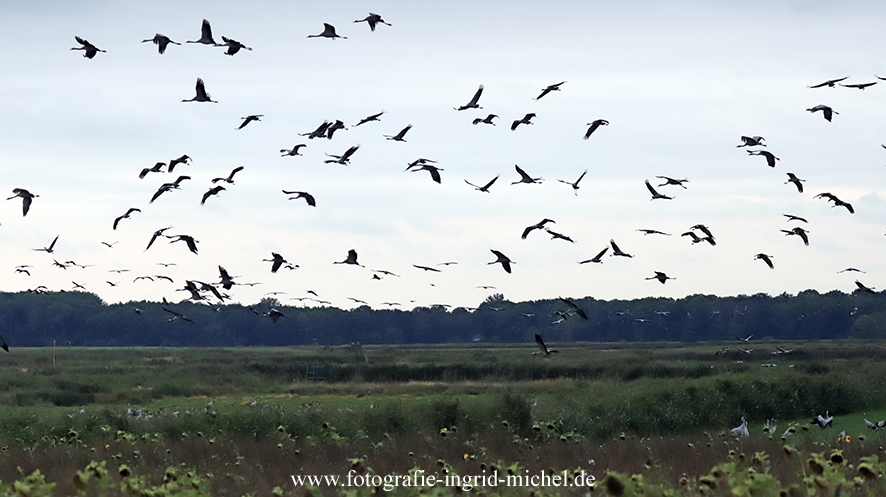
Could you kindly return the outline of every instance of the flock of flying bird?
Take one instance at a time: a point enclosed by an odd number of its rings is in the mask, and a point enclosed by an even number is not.
[[[219,266],[219,282],[214,284],[188,279],[180,290],[190,293],[189,300],[208,302],[212,297],[222,303],[231,297],[226,293],[236,285],[254,285],[258,283],[239,283],[223,267]],[[199,39],[184,42],[225,48],[224,54],[230,56],[254,49],[230,37],[222,36],[220,44],[215,40],[209,20],[202,20]],[[653,201],[674,199],[673,187],[686,189],[690,179],[658,175],[656,185],[647,179],[643,182]],[[780,159],[769,150],[762,136],[741,136],[738,148],[747,148],[748,155],[764,157],[767,167],[775,168]],[[149,250],[157,240],[164,239],[171,243],[182,242],[191,253],[199,254],[198,240],[186,233],[166,234],[173,226],[158,229],[152,233],[144,250]],[[235,184],[235,176],[245,168],[238,165],[226,176],[213,178],[200,199],[201,206]],[[187,154],[164,162],[158,162],[141,170],[136,176],[143,180],[153,173],[170,174],[180,165],[189,166],[192,160]],[[553,230],[556,221],[546,218],[523,229],[521,238],[525,239],[535,231],[545,232],[554,240],[576,243],[569,235]],[[308,140],[321,139],[331,140],[336,131],[349,129],[342,120],[322,122],[316,129],[301,134]],[[682,233],[693,245],[701,243],[716,247],[717,242],[712,230],[704,224],[695,224]],[[442,183],[442,168],[433,159],[419,158],[406,166],[406,172],[428,171],[432,182]],[[560,298],[566,310],[554,310],[551,323],[556,324],[574,316],[587,319],[586,314],[571,300]],[[188,174],[179,174],[174,181],[162,183],[146,203],[152,204],[165,194],[181,189],[184,182],[192,179]],[[633,258],[631,254],[621,249],[612,238],[609,244],[592,257],[578,262],[601,264],[605,255],[611,250],[610,256]],[[361,146],[354,144],[338,155],[327,153],[324,163],[348,166]],[[217,103],[207,91],[205,81],[197,77],[193,97],[180,100],[189,103]],[[23,188],[15,188],[10,199],[19,198],[22,202],[22,214],[26,216],[38,196]],[[480,110],[484,88],[481,84],[465,104],[452,107],[456,112]],[[84,57],[91,59],[106,51],[76,35],[77,46],[70,50],[82,50]],[[317,207],[317,198],[307,191],[282,189],[288,200],[304,200],[308,207]],[[141,42],[155,44],[161,56],[173,45],[182,45],[159,33]],[[299,268],[279,253],[271,252],[270,272],[275,273],[282,268],[292,270]],[[514,169],[517,175],[511,185],[542,183],[545,179],[533,176],[515,163]],[[500,250],[489,248],[495,259],[487,264],[500,264],[504,272],[511,273],[515,262]],[[829,192],[823,192],[814,196],[832,203],[832,207],[844,207],[849,215],[855,212],[852,205]],[[844,77],[808,87],[816,88],[841,86],[863,90],[877,83],[843,84]],[[609,121],[598,118],[587,123],[583,139],[588,140],[603,127],[610,125]],[[370,13],[367,17],[352,21],[356,23],[366,22],[373,32],[380,25],[392,26],[378,14]],[[532,126],[537,113],[531,112],[511,121],[510,130],[517,133],[520,126]],[[538,101],[552,93],[563,91],[566,80],[542,87],[534,100]],[[112,220],[112,230],[117,230],[121,222],[142,211],[143,207],[130,207]],[[334,26],[324,23],[322,33],[308,35],[307,38],[348,39],[337,34]],[[474,183],[465,179],[465,183],[479,192],[490,193],[500,175],[487,181]],[[809,245],[809,231],[800,226],[782,230],[786,236],[798,236],[805,245]],[[806,110],[821,115],[829,122],[839,113],[825,105],[817,105]],[[243,115],[235,128],[238,132],[253,123],[260,123],[264,114]],[[574,195],[579,195],[580,184],[587,174],[587,169],[574,180],[556,179],[561,183],[569,186]],[[300,156],[307,143],[300,143],[279,150],[282,157]],[[497,114],[489,113],[485,117],[479,116],[469,121],[474,125],[496,126]],[[403,143],[413,126],[409,124],[393,135],[382,135],[386,140]],[[799,193],[803,193],[805,180],[788,171],[786,184],[793,184]],[[345,259],[332,263],[359,266],[357,250],[349,249]],[[657,270],[646,279],[664,284],[676,278]],[[350,128],[382,120],[383,111],[366,116]],[[753,257],[774,270],[774,256],[760,252]],[[376,280],[399,275],[387,270],[373,268],[371,277]],[[191,320],[166,305],[162,309],[171,315],[170,320]],[[276,323],[284,315],[278,309],[270,309],[263,314]],[[540,336],[535,335],[540,354],[550,358],[552,351],[548,350]],[[654,229],[637,229],[645,235],[666,236],[671,234]],[[48,246],[32,250],[53,254],[57,236]],[[62,268],[81,266],[73,261],[58,262],[54,260],[53,265]],[[786,213],[787,221],[807,224],[807,219]],[[143,279],[172,279],[162,275],[137,276],[133,282]],[[27,264],[15,267],[16,273],[29,274]],[[440,272],[436,267],[413,265],[420,270]],[[318,298],[301,297],[296,299],[328,304]],[[875,291],[856,280],[859,289],[871,292]],[[86,289],[83,285],[74,282],[74,289]],[[391,307],[400,303],[384,302]],[[862,271],[848,267],[845,271]],[[114,243],[102,242],[110,248]],[[112,287],[118,283],[107,281]],[[351,297],[354,302],[365,302]]]

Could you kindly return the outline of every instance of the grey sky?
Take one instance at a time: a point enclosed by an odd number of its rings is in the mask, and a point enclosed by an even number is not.
[[[849,265],[867,270],[861,278],[868,286],[884,287],[886,143],[882,123],[886,83],[862,90],[805,86],[848,75],[847,83],[869,82],[886,73],[879,27],[886,7],[878,2],[558,2],[453,2],[437,5],[409,2],[215,2],[30,2],[0,7],[0,36],[5,47],[0,92],[2,191],[21,186],[40,196],[23,219],[19,200],[0,203],[0,290],[17,291],[41,285],[69,290],[75,280],[110,302],[185,297],[172,291],[189,279],[216,281],[218,264],[256,287],[234,287],[234,300],[250,304],[269,291],[285,291],[281,302],[312,289],[338,306],[351,306],[348,296],[378,303],[477,305],[490,291],[475,287],[492,284],[511,300],[590,296],[604,299],[713,293],[723,295],[854,289],[854,274],[835,274]],[[227,57],[220,48],[191,44],[172,46],[161,57],[153,44],[139,42],[160,32],[179,42],[197,39],[202,19],[210,20],[217,42],[223,34],[255,49]],[[152,231],[169,225],[199,240],[200,256],[163,240],[143,252]],[[337,132],[333,140],[300,138],[326,120],[342,119],[348,126],[384,109],[381,121]],[[740,135],[761,135],[780,160],[773,170],[738,147]],[[642,182],[658,175],[690,179],[687,191],[673,186],[659,189],[676,199],[652,201]],[[246,167],[220,195],[198,205],[211,180],[239,165]],[[810,246],[779,231],[790,228],[782,212],[809,218]],[[138,179],[140,169],[185,154],[194,158],[192,165]],[[556,220],[553,229],[577,240],[573,245],[538,231],[521,241],[522,229],[546,217]],[[433,183],[426,172],[402,172],[418,156],[439,160],[443,184]],[[718,246],[694,245],[679,234],[700,222],[712,228]],[[606,246],[611,237],[634,259],[605,257],[602,265],[577,265]],[[401,274],[372,282],[369,269],[337,265],[353,247],[367,267]],[[108,51],[89,61],[73,50],[75,34]],[[180,173],[194,178],[148,205],[154,190]],[[856,215],[811,197],[826,190],[853,204]],[[193,96],[197,76],[218,104],[180,102]],[[286,200],[282,189],[311,191],[319,206]],[[546,181],[539,185],[515,184],[514,163]],[[494,248],[516,260],[512,275],[492,265]],[[270,274],[272,250],[301,268]],[[323,22],[332,23],[347,40],[305,38],[321,31]],[[372,10],[392,24],[371,32],[360,20]],[[827,103],[840,113],[830,123],[805,108]],[[481,110],[454,111],[482,85]],[[348,167],[322,161],[360,144]],[[169,274],[177,283],[131,282],[136,275]],[[807,180],[805,194],[784,183],[788,170]],[[611,122],[584,142],[585,124],[597,118]],[[472,190],[463,180],[481,184],[500,174],[489,195]],[[533,111],[536,124],[509,131],[509,123]],[[278,150],[307,142],[303,157],[280,157]],[[111,231],[112,221],[131,206],[143,209]],[[433,275],[411,267],[457,260]],[[578,196],[556,179],[573,181],[587,168]],[[51,267],[53,259],[96,265],[88,269]],[[241,115],[264,114],[263,120],[236,131]],[[544,86],[566,80],[562,90],[533,101]],[[489,112],[501,116],[495,127],[470,123]],[[665,285],[646,280],[656,269],[676,278]],[[412,123],[404,144],[383,139]],[[760,251],[774,256],[774,272],[752,257]],[[33,252],[59,235],[55,255]],[[643,236],[639,227],[672,232],[670,237]],[[33,264],[32,277],[12,273],[17,264]],[[106,271],[129,267],[122,277]],[[120,242],[109,250],[99,241]],[[157,262],[177,262],[167,270]]]

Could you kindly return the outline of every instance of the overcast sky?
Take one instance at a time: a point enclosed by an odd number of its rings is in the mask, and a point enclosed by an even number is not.
[[[881,25],[886,9],[882,2],[557,2],[451,2],[435,5],[411,2],[177,2],[5,2],[0,9],[3,72],[0,81],[0,193],[22,187],[39,196],[23,218],[20,199],[0,202],[0,291],[19,291],[45,284],[51,290],[72,290],[74,280],[107,301],[182,299],[185,279],[217,282],[219,264],[244,284],[229,291],[235,302],[254,303],[271,291],[285,304],[311,290],[338,307],[354,307],[350,296],[372,304],[475,306],[494,291],[514,301],[566,296],[617,299],[839,290],[852,292],[856,277],[869,286],[886,288],[886,217],[885,82],[862,91],[843,87],[810,89],[806,86],[849,75],[844,84],[871,82],[886,71]],[[199,38],[202,19],[209,19],[217,42],[225,35],[253,48],[228,57],[223,48],[183,43]],[[144,250],[153,231],[168,226],[199,241],[199,256],[165,239]],[[774,168],[738,147],[742,135],[760,135],[779,160]],[[661,187],[673,200],[651,200],[643,181],[659,175],[690,179],[687,188]],[[434,183],[427,172],[404,172],[407,163],[421,157],[438,160],[443,184]],[[211,181],[242,165],[233,186],[199,205]],[[553,240],[541,230],[521,241],[522,229],[545,218],[557,221],[550,227],[576,241]],[[349,125],[330,140],[298,136],[337,118]],[[140,170],[186,153],[193,163],[138,179]],[[699,222],[712,229],[718,245],[694,244],[681,234]],[[611,238],[634,258],[604,256],[602,264],[577,264],[604,249]],[[74,50],[76,34],[106,51],[89,60]],[[146,40],[157,32],[183,44],[161,54]],[[157,187],[181,174],[193,178],[148,204]],[[270,252],[277,252],[300,268],[270,273]],[[316,208],[286,197],[281,189],[308,191],[317,198]],[[217,104],[190,102],[198,76]],[[856,214],[812,196],[828,191],[854,206]],[[804,109],[826,103],[839,113],[830,123]],[[480,110],[455,111],[483,84]],[[781,232],[798,224],[809,230],[810,246]],[[393,25],[371,30],[362,20],[371,10]],[[515,261],[512,274],[505,273],[489,249],[499,250]],[[516,185],[515,163],[544,183]],[[359,144],[348,166],[323,161]],[[326,21],[345,39],[306,38],[322,31]],[[345,258],[355,248],[365,268],[332,264]],[[532,111],[534,124],[511,131],[508,124]],[[136,281],[136,275],[170,275],[176,283]],[[806,180],[803,194],[785,182],[789,171]],[[306,142],[301,157],[281,157],[279,150]],[[113,230],[112,221],[131,207],[142,209]],[[585,142],[586,122],[609,120]],[[263,114],[263,119],[237,131],[241,116]],[[648,280],[656,270],[677,278],[664,285]],[[384,139],[411,124],[405,144]],[[500,115],[495,127],[471,122],[490,113]],[[361,118],[383,111],[382,120],[352,128]],[[558,179],[574,181],[586,170],[577,195]],[[562,89],[535,100],[543,87],[563,81]],[[774,271],[753,257],[760,251],[773,256]],[[53,258],[94,267],[53,268]],[[464,183],[483,184],[501,175],[486,194]],[[35,251],[59,235],[54,254]],[[786,222],[784,212],[807,218],[808,225]],[[372,268],[399,274],[372,281]],[[673,236],[642,235],[640,228],[658,229]],[[12,272],[20,264],[32,265],[31,276]],[[412,264],[439,267],[440,274],[418,270]],[[850,265],[867,272],[836,274]]]

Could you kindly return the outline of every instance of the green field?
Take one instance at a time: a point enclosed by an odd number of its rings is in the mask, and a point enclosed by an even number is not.
[[[874,495],[886,493],[878,457],[886,442],[886,432],[871,432],[863,423],[863,411],[873,421],[886,418],[886,346],[878,342],[839,342],[706,344],[702,345],[584,344],[561,346],[551,360],[531,355],[535,347],[523,346],[270,348],[202,349],[164,348],[66,348],[14,349],[0,363],[0,479],[17,495],[42,495],[34,470],[54,485],[51,495],[181,494],[184,490],[215,495],[303,495],[307,490],[293,484],[290,475],[359,475],[366,478],[415,473],[446,475],[576,473],[583,471],[599,480],[595,493],[633,494],[642,486],[647,494],[693,495],[743,488],[747,495],[775,495],[794,484],[796,491],[819,488]],[[345,490],[369,496],[374,486],[334,490],[321,486],[308,493],[334,496]],[[587,489],[545,487],[536,489],[543,495],[583,495]],[[826,410],[835,416],[833,427],[823,430],[808,421]],[[472,493],[525,495],[530,488],[486,488]],[[752,436],[738,439],[728,433],[745,416]],[[768,419],[778,419],[775,435],[762,433]],[[447,496],[454,489],[437,486],[433,490]],[[775,355],[776,345],[794,352]],[[394,490],[412,496],[416,487]],[[837,439],[844,429],[851,441]],[[791,426],[796,434],[782,435]]]

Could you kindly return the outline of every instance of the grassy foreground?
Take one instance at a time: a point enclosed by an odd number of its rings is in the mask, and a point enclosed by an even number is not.
[[[600,344],[562,347],[553,360],[532,357],[530,347],[380,347],[220,349],[19,349],[4,357],[0,369],[0,481],[31,485],[35,490],[5,489],[18,495],[77,495],[178,495],[185,491],[218,495],[336,495],[346,491],[368,496],[376,486],[309,490],[293,483],[291,475],[362,475],[370,483],[388,475],[449,475],[581,473],[595,476],[597,493],[661,495],[721,494],[728,486],[737,495],[779,495],[781,491],[833,495],[843,491],[882,496],[884,435],[864,428],[862,410],[873,420],[885,418],[886,347],[879,343],[818,343],[778,344],[794,353],[774,356],[775,344],[738,344],[754,351],[743,353],[734,343],[692,346]],[[834,427],[825,431],[807,424],[812,415],[827,410],[836,416]],[[542,495],[582,495],[590,489],[545,486],[535,489]],[[744,415],[750,422],[751,438],[738,440],[728,434]],[[528,487],[485,487],[472,493],[525,495]],[[761,432],[766,419],[778,419],[779,428],[772,437]],[[449,495],[455,488],[438,486],[429,490]],[[398,487],[393,492],[411,495],[418,489]],[[850,438],[837,440],[843,430]]]

